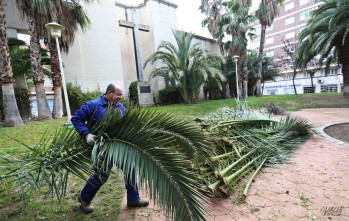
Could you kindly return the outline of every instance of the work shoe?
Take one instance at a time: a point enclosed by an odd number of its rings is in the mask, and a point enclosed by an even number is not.
[[[78,198],[78,199],[80,203],[80,208],[83,212],[88,213],[92,213],[94,210],[94,206],[90,203],[88,203],[82,200],[80,196],[80,194]]]
[[[149,202],[148,200],[142,199],[137,200],[139,201],[135,201],[127,202],[127,207],[144,207],[148,206]]]

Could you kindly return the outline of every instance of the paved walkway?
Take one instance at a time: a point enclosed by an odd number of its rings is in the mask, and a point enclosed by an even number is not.
[[[318,134],[315,134],[299,147],[288,164],[280,165],[265,168],[256,178],[250,189],[246,202],[241,204],[237,199],[233,197],[226,199],[218,199],[212,200],[211,207],[211,211],[209,219],[216,221],[235,221],[239,220],[244,221],[280,220],[285,221],[303,221],[332,220],[349,221],[349,146],[345,144],[336,143],[332,140],[327,139]],[[328,108],[321,109],[308,109],[293,113],[293,115],[304,117],[317,128],[334,123],[349,122],[349,109],[345,108],[334,109]],[[167,221],[171,219],[165,217],[160,209],[152,204],[149,208],[131,209],[126,208],[126,198],[124,197],[122,205],[122,210],[118,220],[123,221],[129,221],[133,220],[138,221]]]

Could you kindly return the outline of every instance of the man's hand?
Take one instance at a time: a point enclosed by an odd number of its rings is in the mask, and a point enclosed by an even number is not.
[[[84,138],[86,138],[86,142],[90,145],[91,145],[91,146],[95,144],[95,138],[96,136],[90,133]]]

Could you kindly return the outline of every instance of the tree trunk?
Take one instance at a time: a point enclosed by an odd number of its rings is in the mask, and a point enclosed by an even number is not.
[[[19,112],[15,96],[13,84],[12,83],[8,83],[6,84],[2,84],[3,101],[4,105],[4,116],[5,114],[4,125],[5,127],[9,127],[20,126],[24,125],[24,124]]]
[[[349,63],[342,63],[342,67],[343,81],[343,93],[344,97],[349,98]]]
[[[8,41],[7,37],[6,26],[4,5],[2,0],[0,0],[0,43],[1,49],[0,47],[1,52],[0,67],[0,83],[2,86],[3,97],[4,115],[4,126],[8,127],[19,126],[23,126],[23,121],[19,113],[19,112],[15,96],[13,84],[14,80],[13,79],[13,75],[9,53]]]
[[[343,83],[343,96],[347,98],[349,98],[349,62],[348,64],[349,58],[349,37],[347,37],[347,38],[344,45],[341,45],[339,48],[337,45],[338,51],[338,55],[339,61],[342,65]]]
[[[293,69],[293,78],[292,78],[294,90],[295,91],[295,95],[297,95],[297,92],[295,84],[295,78],[297,73],[296,69]]]
[[[38,120],[52,119],[51,112],[49,108],[44,87],[44,76],[41,63],[41,54],[40,49],[39,38],[38,34],[36,30],[36,26],[35,19],[33,15],[33,11],[30,9],[27,14],[27,18],[29,29],[28,29],[30,36],[30,51],[31,65],[31,69],[35,86],[36,95],[38,107]]]
[[[261,27],[261,35],[259,51],[258,64],[257,82],[256,85],[256,96],[258,97],[262,96],[261,83],[262,78],[263,64],[263,55],[265,40],[266,25],[262,24]]]
[[[49,46],[50,48],[51,65],[52,79],[54,94],[54,100],[53,104],[52,117],[55,119],[62,118],[63,113],[62,108],[62,91],[61,93],[62,82],[60,70],[59,60],[55,39],[51,38]]]
[[[247,60],[247,50],[245,50],[242,54],[241,60],[242,62],[242,73],[243,77],[242,82],[242,97],[243,99],[247,99],[248,97],[248,77]]]

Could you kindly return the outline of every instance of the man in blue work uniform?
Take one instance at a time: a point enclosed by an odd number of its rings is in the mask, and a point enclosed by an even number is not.
[[[126,110],[124,106],[119,102],[123,95],[123,91],[121,87],[113,84],[110,84],[107,88],[105,94],[101,95],[98,99],[87,102],[76,111],[72,117],[71,121],[74,126],[76,130],[81,136],[85,137],[87,143],[94,146],[95,140],[95,135],[91,134],[89,130],[90,129],[86,124],[86,122],[90,121],[92,117],[91,127],[96,123],[98,119],[102,119],[105,117],[108,110],[108,106],[115,106],[115,110],[119,112],[121,117],[125,114]],[[89,177],[89,181],[87,182],[85,186],[82,190],[79,196],[80,207],[83,212],[89,213],[93,212],[94,208],[91,202],[97,192],[104,183],[109,178],[109,173],[105,173],[101,174],[95,174]],[[127,190],[127,207],[141,207],[148,206],[149,202],[148,200],[140,199],[138,190],[137,186],[131,184],[130,180],[125,180],[125,186]]]

